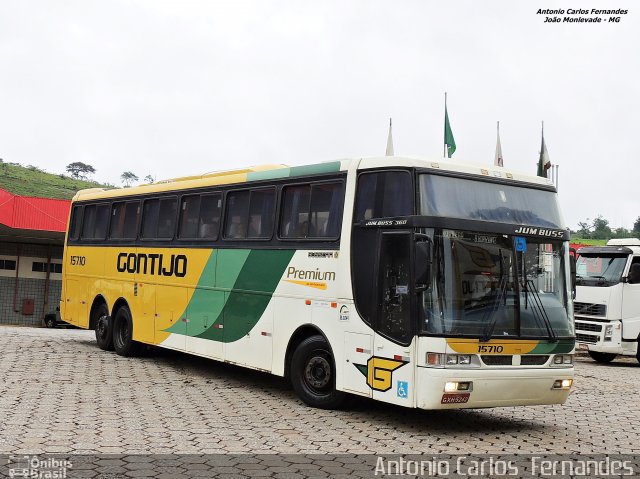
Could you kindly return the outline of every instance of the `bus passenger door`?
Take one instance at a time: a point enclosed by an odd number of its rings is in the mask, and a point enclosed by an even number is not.
[[[411,231],[381,231],[378,236],[378,249],[377,290],[378,306],[375,329],[373,356],[369,364],[368,381],[373,390],[373,398],[384,401],[405,406],[413,406],[415,384],[414,379],[414,358],[413,343],[414,331],[411,320],[413,306],[411,262],[413,243]]]

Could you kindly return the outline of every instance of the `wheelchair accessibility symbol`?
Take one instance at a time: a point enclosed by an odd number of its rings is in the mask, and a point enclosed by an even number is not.
[[[404,381],[397,381],[397,396],[400,398],[408,398],[408,382]]]

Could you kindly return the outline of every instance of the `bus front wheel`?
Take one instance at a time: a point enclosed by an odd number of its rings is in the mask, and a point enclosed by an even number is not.
[[[600,363],[609,363],[615,359],[617,355],[612,353],[605,353],[593,351],[588,351],[589,356],[597,362]]]
[[[116,353],[121,356],[134,356],[138,353],[140,344],[133,340],[133,321],[128,307],[124,306],[118,309],[113,322],[113,343]]]
[[[335,363],[328,343],[322,336],[316,335],[303,340],[294,351],[291,361],[291,377],[292,387],[300,398],[307,404],[313,407],[324,409],[334,409],[339,407],[345,399],[345,394],[335,390]]]
[[[109,316],[108,307],[104,304],[99,304],[92,312],[92,318],[94,325],[96,341],[99,348],[103,350],[109,351],[113,350],[113,336],[112,327],[113,321]]]

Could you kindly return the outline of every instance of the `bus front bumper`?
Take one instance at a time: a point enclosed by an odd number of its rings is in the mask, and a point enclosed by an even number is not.
[[[574,368],[539,368],[467,369],[437,368],[417,367],[417,376],[416,407],[425,409],[487,408],[486,407],[556,404],[564,404],[573,389],[554,389],[555,381],[574,380]],[[451,391],[451,385],[446,383],[469,383],[470,391],[459,390]]]

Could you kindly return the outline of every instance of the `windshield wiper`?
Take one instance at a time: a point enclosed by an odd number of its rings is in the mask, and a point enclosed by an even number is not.
[[[486,342],[490,340],[494,332],[498,317],[495,313],[499,308],[500,304],[504,299],[506,302],[507,280],[505,275],[501,280],[499,284],[499,290],[497,296],[494,301],[491,308],[485,315],[482,321],[484,324],[485,320],[492,319],[485,329],[485,332],[483,336],[480,340],[480,342]]]
[[[527,280],[527,282],[524,286],[526,291],[530,287],[532,295],[534,299],[531,309],[537,321],[542,318],[550,338],[553,340],[556,340],[556,335],[554,331],[549,318],[540,298],[539,293],[533,281],[534,280]]]
[[[480,339],[480,342],[486,342],[490,340],[494,332],[498,316],[495,314],[500,305],[503,300],[506,302],[507,281],[507,275],[505,274],[504,261],[501,249],[499,250],[500,260],[500,277],[497,296],[494,301],[490,310],[488,310],[483,319],[482,323],[490,319],[492,320],[485,328],[484,336]]]

